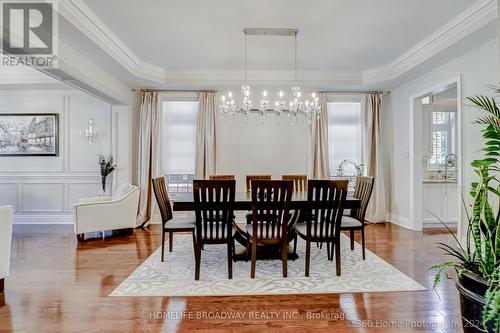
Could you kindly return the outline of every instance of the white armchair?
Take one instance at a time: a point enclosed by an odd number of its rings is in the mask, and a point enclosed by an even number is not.
[[[74,208],[74,230],[77,235],[79,240],[83,239],[83,234],[87,232],[133,228],[136,226],[136,220],[139,198],[139,191],[138,187],[128,184],[120,186],[111,197],[105,197],[83,198],[78,200]]]
[[[0,206],[0,293],[4,291],[4,281],[9,274],[10,258],[11,248],[12,230],[13,206]]]

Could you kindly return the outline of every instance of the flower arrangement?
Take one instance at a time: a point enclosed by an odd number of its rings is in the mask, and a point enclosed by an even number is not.
[[[116,166],[116,165],[112,156],[107,159],[101,154],[99,154],[98,157],[98,163],[100,167],[101,176],[102,190],[104,194],[106,191],[106,180],[109,175],[110,174],[115,170]]]

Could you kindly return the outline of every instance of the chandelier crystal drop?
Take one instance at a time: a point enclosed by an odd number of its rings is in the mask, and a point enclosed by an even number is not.
[[[251,114],[257,114],[260,120],[261,124],[264,124],[269,115],[273,115],[278,122],[286,116],[289,118],[292,125],[296,125],[300,118],[305,119],[309,124],[318,119],[321,113],[321,108],[317,94],[313,91],[309,97],[304,100],[303,93],[297,83],[297,36],[298,30],[292,29],[271,29],[247,28],[243,30],[245,37],[245,83],[241,87],[241,105],[237,105],[231,91],[221,97],[221,102],[219,109],[222,116],[227,117],[235,118],[239,115],[243,116],[246,122]],[[290,89],[289,100],[284,92],[286,89],[281,89],[273,102],[271,100],[267,90],[262,91],[262,94],[255,109],[251,99],[252,93],[248,83],[247,38],[249,35],[280,36],[289,36],[294,37],[294,45],[295,49],[294,62],[295,85]]]

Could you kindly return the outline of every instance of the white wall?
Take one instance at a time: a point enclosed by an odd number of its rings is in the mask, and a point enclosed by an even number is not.
[[[116,154],[119,169],[115,176],[119,181],[125,181],[130,177],[129,144],[128,110],[112,108],[109,104],[76,90],[48,91],[41,90],[33,91],[16,90],[18,91],[0,91],[0,113],[59,113],[59,157],[0,157],[0,205],[13,205],[15,210],[15,222],[20,223],[71,223],[73,204],[79,197],[94,196],[100,194],[100,179],[97,158],[98,152],[105,155]],[[84,127],[89,118],[94,118],[98,131],[97,142],[93,145],[88,144],[86,140],[80,137],[80,129]],[[117,141],[125,145],[118,146]]]
[[[220,147],[219,154],[219,174],[235,174],[237,181],[237,190],[245,191],[245,175],[252,174],[271,174],[274,179],[280,179],[282,174],[308,174],[309,144],[309,133],[307,124],[303,122],[291,127],[287,121],[283,121],[278,126],[274,120],[269,119],[262,125],[257,117],[251,116],[247,125],[241,120],[232,122],[228,119],[221,119],[219,130]]]
[[[310,142],[309,127],[306,120],[301,118],[296,125],[292,126],[289,120],[284,117],[279,124],[272,115],[262,125],[258,114],[251,114],[247,123],[242,119],[232,120],[228,118],[222,118],[219,122],[219,174],[235,174],[237,182],[237,191],[245,191],[245,176],[252,174],[271,174],[274,179],[281,179],[282,174],[309,174],[309,162]],[[251,86],[252,97],[254,108],[258,108],[264,87]],[[226,94],[230,89],[235,96],[235,100],[239,104],[240,87],[227,87],[219,89],[220,94]],[[268,97],[271,103],[275,101],[280,90],[275,87],[267,87]],[[289,94],[289,91],[285,91],[285,95]],[[221,104],[219,99],[217,105]]]
[[[482,144],[481,139],[480,126],[470,123],[480,114],[466,105],[465,97],[477,94],[491,94],[487,87],[488,84],[496,84],[499,80],[499,49],[498,40],[494,39],[462,55],[427,73],[392,90],[389,99],[388,107],[384,109],[385,114],[382,133],[385,133],[384,141],[387,154],[387,166],[390,177],[387,188],[391,192],[390,203],[391,221],[408,227],[415,224],[410,218],[409,190],[410,186],[409,143],[410,127],[410,97],[423,91],[455,77],[461,74],[462,80],[462,95],[463,115],[462,122],[463,182],[458,186],[467,197],[469,185],[475,176],[470,166],[472,160],[479,157]]]

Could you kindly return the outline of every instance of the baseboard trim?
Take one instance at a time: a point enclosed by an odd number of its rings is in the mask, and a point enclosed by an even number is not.
[[[415,231],[420,231],[421,229],[414,226],[409,219],[398,215],[393,213],[388,213],[386,218],[389,222],[404,228],[407,229]]]
[[[13,224],[73,224],[73,214],[14,214],[13,219]]]
[[[427,217],[429,218],[424,218],[423,227],[424,228],[444,228],[443,224],[439,221],[439,219],[432,217]],[[452,218],[450,219],[443,220],[443,221],[448,227],[453,228],[457,227],[458,218]]]

